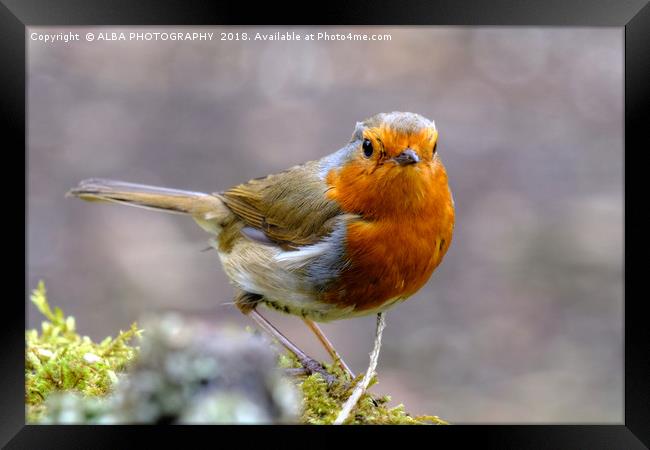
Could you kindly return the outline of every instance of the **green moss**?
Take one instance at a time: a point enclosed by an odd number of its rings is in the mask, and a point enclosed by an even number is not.
[[[325,368],[337,377],[337,381],[329,386],[320,374],[314,374],[304,377],[298,381],[303,397],[302,403],[301,422],[307,424],[330,424],[334,422],[344,403],[352,393],[354,387],[362,378],[363,374],[357,376],[356,380],[351,380],[338,366],[325,364]],[[345,423],[358,425],[367,424],[389,424],[402,425],[431,424],[442,425],[448,423],[436,416],[427,415],[417,416],[411,416],[402,404],[391,408],[386,405],[392,400],[389,396],[375,397],[369,393],[364,393]],[[301,366],[291,354],[283,354],[280,358],[280,366],[286,368],[295,368]],[[378,382],[375,376],[371,381],[370,387]]]
[[[44,283],[41,281],[31,296],[31,300],[47,320],[43,321],[40,335],[36,329],[26,330],[25,369],[27,419],[31,422],[38,420],[44,412],[44,400],[54,391],[75,391],[85,396],[95,397],[107,394],[118,379],[117,374],[125,370],[127,365],[137,354],[138,348],[128,344],[135,336],[140,337],[141,331],[134,322],[128,331],[122,332],[115,338],[108,337],[98,344],[86,336],[81,336],[77,333],[74,316],[66,317],[60,308],[51,309],[47,299]]]

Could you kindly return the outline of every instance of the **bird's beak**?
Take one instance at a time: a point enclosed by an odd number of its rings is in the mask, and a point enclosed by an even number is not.
[[[420,159],[416,153],[412,149],[408,148],[397,156],[393,158],[394,161],[403,166],[407,165],[414,164],[420,161]]]

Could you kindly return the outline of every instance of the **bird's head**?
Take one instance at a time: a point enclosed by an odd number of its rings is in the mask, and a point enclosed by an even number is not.
[[[435,158],[438,133],[433,122],[418,114],[402,112],[378,114],[363,122],[358,123],[353,136],[353,142],[361,141],[361,151],[358,156],[360,161],[370,168],[376,170],[383,166],[388,165],[385,169],[401,167],[405,168],[414,167],[420,162],[429,163]]]
[[[421,213],[424,208],[430,208],[438,196],[449,196],[446,173],[437,152],[438,132],[433,121],[418,114],[406,112],[379,113],[363,122],[358,122],[350,142],[347,146],[325,159],[323,165],[330,190],[328,196],[338,201],[345,211],[372,218],[393,214]]]

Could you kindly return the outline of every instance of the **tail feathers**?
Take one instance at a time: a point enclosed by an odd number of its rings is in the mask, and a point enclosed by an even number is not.
[[[80,198],[89,201],[112,202],[147,209],[183,214],[189,214],[201,219],[214,219],[227,213],[227,208],[219,198],[210,194],[145,185],[105,179],[88,179],[80,182],[78,186],[70,190],[66,195]]]

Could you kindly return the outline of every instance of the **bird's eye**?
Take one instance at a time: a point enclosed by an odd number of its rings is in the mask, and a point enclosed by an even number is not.
[[[368,158],[372,156],[373,152],[373,147],[371,141],[368,139],[364,139],[362,146],[364,154]]]
[[[432,156],[436,154],[437,148],[437,140],[433,147],[432,154]]]

